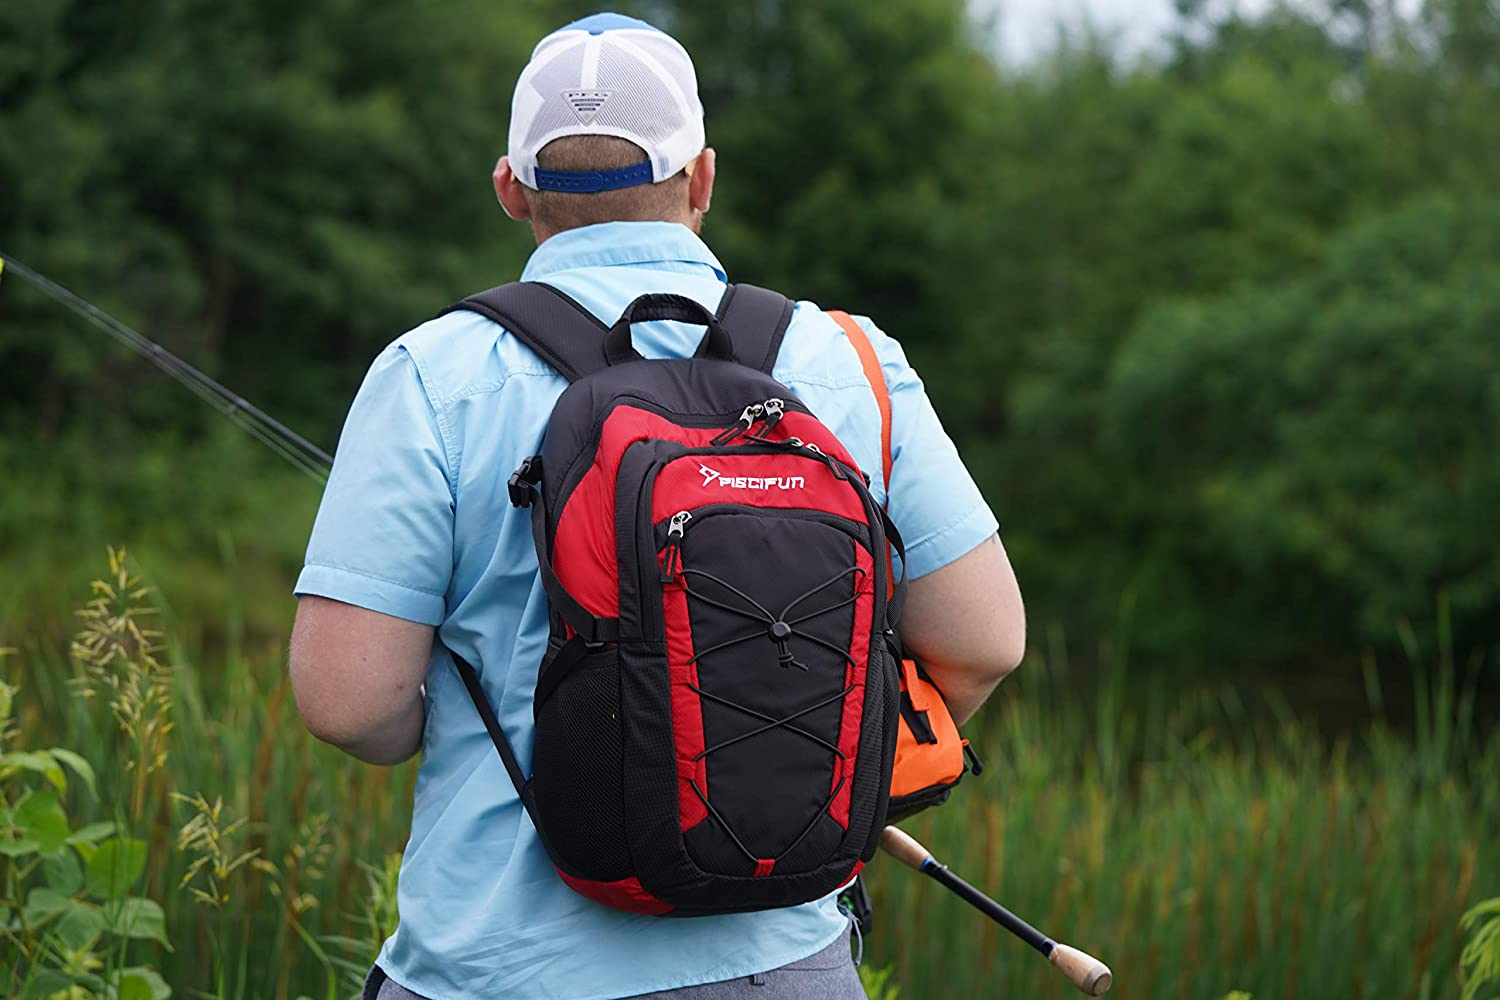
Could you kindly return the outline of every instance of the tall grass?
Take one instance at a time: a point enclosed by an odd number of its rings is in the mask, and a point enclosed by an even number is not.
[[[1053,935],[1091,951],[1113,965],[1118,998],[1211,998],[1242,989],[1261,999],[1458,997],[1459,916],[1479,898],[1500,894],[1500,740],[1475,724],[1472,693],[1475,675],[1438,654],[1430,673],[1416,672],[1418,726],[1400,734],[1376,718],[1354,735],[1328,740],[1273,695],[1257,706],[1230,692],[1188,692],[1121,665],[1090,691],[1062,664],[1034,659],[1002,690],[971,732],[989,765],[982,777],[969,776],[948,805],[911,820],[908,827],[953,868]],[[172,641],[174,620],[164,616],[171,720],[160,765],[145,775],[105,704],[75,696],[78,668],[54,642],[7,640],[23,649],[0,668],[21,689],[16,700],[17,744],[70,746],[96,763],[100,800],[73,786],[70,816],[116,818],[148,842],[144,893],[164,902],[171,952],[152,942],[131,942],[129,961],[153,965],[182,995],[248,998],[346,997],[394,920],[392,856],[406,839],[414,769],[363,766],[310,739],[296,718],[279,642],[237,640],[210,663]],[[866,943],[866,962],[890,968],[903,1000],[969,996],[1062,997],[1070,990],[1039,957],[917,874],[878,860],[869,867],[877,927]],[[1370,670],[1372,704],[1383,700]]]
[[[141,893],[163,902],[173,951],[145,943],[133,943],[134,959],[151,963],[182,995],[265,1000],[349,995],[393,921],[388,893],[393,873],[389,857],[402,848],[408,826],[414,766],[392,769],[365,766],[312,739],[301,725],[291,696],[280,643],[243,651],[232,645],[219,663],[196,663],[171,642],[170,615],[165,649],[171,728],[159,741],[160,761],[148,772],[139,764],[138,747],[101,698],[81,698],[74,680],[84,673],[62,650],[32,642],[0,665],[20,689],[15,699],[17,746],[64,745],[93,761],[99,774],[98,801],[72,787],[69,816],[111,819],[147,844],[148,864]]]
[[[910,827],[938,857],[1055,937],[1083,947],[1112,964],[1117,998],[1207,998],[1242,989],[1259,998],[1418,998],[1459,996],[1460,917],[1472,902],[1500,891],[1500,738],[1484,739],[1472,723],[1473,687],[1454,684],[1451,663],[1413,677],[1423,717],[1410,737],[1374,721],[1355,737],[1326,742],[1272,696],[1263,723],[1233,694],[1180,693],[1152,684],[1126,698],[1127,673],[1118,670],[1090,705],[1039,664],[1030,664],[987,712],[976,740],[992,758],[983,776],[969,778],[946,807],[911,820]],[[978,996],[1066,997],[1070,989],[1043,960],[926,879],[890,865],[876,865],[871,880],[878,922],[866,948],[875,964],[893,963],[903,997]]]

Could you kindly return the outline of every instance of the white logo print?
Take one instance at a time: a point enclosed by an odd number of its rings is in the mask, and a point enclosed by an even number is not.
[[[722,488],[755,489],[763,490],[776,489],[788,490],[793,489],[801,489],[805,487],[805,478],[800,476],[788,477],[760,477],[726,476],[704,464],[700,464],[699,471],[704,478],[703,487],[707,487],[715,483]]]

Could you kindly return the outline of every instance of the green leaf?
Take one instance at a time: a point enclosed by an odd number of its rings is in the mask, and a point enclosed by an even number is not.
[[[131,973],[121,977],[117,993],[118,1000],[151,1000],[152,996],[151,987],[149,981],[139,974]]]
[[[23,995],[28,1000],[37,1000],[37,998],[48,998],[59,992],[69,989],[73,984],[73,979],[66,974],[53,970],[44,970],[30,979]]]
[[[164,913],[160,905],[149,899],[132,897],[127,899],[110,901],[103,908],[104,917],[109,929],[113,934],[127,938],[158,941],[171,950],[166,934]]]
[[[109,821],[88,824],[75,831],[68,839],[68,843],[77,846],[94,843],[113,834],[116,829],[116,823]]]
[[[0,723],[4,723],[10,716],[13,704],[13,697],[16,689],[10,685],[0,682]]]
[[[167,984],[154,970],[143,967],[131,967],[123,970],[118,984],[118,1000],[169,1000],[173,991]]]
[[[62,793],[66,788],[66,777],[62,769],[50,753],[43,751],[16,751],[0,755],[0,777],[5,777],[20,770],[25,770],[40,773]]]
[[[83,872],[77,856],[72,850],[65,847],[55,853],[44,858],[42,862],[42,872],[44,880],[48,886],[66,895],[72,895],[82,890],[84,883]]]
[[[74,901],[53,930],[54,934],[63,947],[70,951],[81,952],[91,948],[107,928],[105,917],[97,908]]]
[[[81,840],[70,837],[69,842],[78,853],[86,868],[87,865],[97,852],[98,848],[97,844],[83,840]]]
[[[26,903],[22,913],[22,920],[29,927],[36,927],[50,920],[67,910],[71,902],[67,896],[53,888],[39,887],[28,892]]]
[[[0,840],[0,856],[15,857],[35,852],[40,849],[40,843],[36,840],[18,833],[15,837],[7,836]]]
[[[44,788],[34,790],[24,797],[15,807],[12,819],[13,825],[21,831],[22,837],[36,840],[40,853],[49,853],[56,850],[64,844],[69,834],[67,819],[54,790]]]
[[[88,891],[99,899],[115,899],[125,896],[144,870],[146,855],[146,844],[139,839],[115,837],[103,842],[87,861],[86,876]]]
[[[56,747],[49,750],[52,756],[77,774],[89,789],[91,796],[97,798],[96,777],[93,767],[85,758],[71,750],[64,748]]]

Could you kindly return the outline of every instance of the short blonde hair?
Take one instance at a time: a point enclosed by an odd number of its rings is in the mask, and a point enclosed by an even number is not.
[[[526,196],[536,225],[555,232],[611,221],[662,221],[687,222],[691,217],[686,170],[663,181],[607,191],[585,193],[527,189]],[[644,150],[628,140],[606,135],[578,135],[559,138],[548,143],[537,154],[538,166],[543,169],[573,172],[616,169],[635,165],[648,158]]]

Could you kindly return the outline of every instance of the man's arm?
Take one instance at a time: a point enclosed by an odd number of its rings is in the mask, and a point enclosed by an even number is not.
[[[315,736],[368,763],[387,765],[399,763],[415,755],[421,744],[425,714],[421,685],[427,672],[435,630],[431,627],[318,596],[301,597],[290,645],[290,676],[298,709],[307,728]]]
[[[435,629],[444,619],[453,559],[453,488],[439,421],[412,356],[400,340],[376,357],[350,409],[295,590],[300,600],[290,651],[290,673],[299,709],[312,734],[372,763],[389,764],[409,758],[420,747],[425,713],[420,689],[432,654]]]
[[[875,349],[891,404],[891,464],[887,507],[907,540],[905,570],[910,576],[908,599],[899,627],[903,643],[916,655],[945,696],[955,720],[961,723],[973,715],[999,682],[1021,662],[1025,643],[1024,610],[1017,582],[997,532],[998,524],[928,399],[922,381],[908,363],[901,346],[866,317],[855,318]]]
[[[1025,647],[1025,615],[1017,582],[999,535],[992,535],[976,548],[938,570],[910,582],[907,603],[899,625],[903,643],[918,659],[943,693],[956,722],[961,724],[974,714],[1000,681],[1021,662]]]

